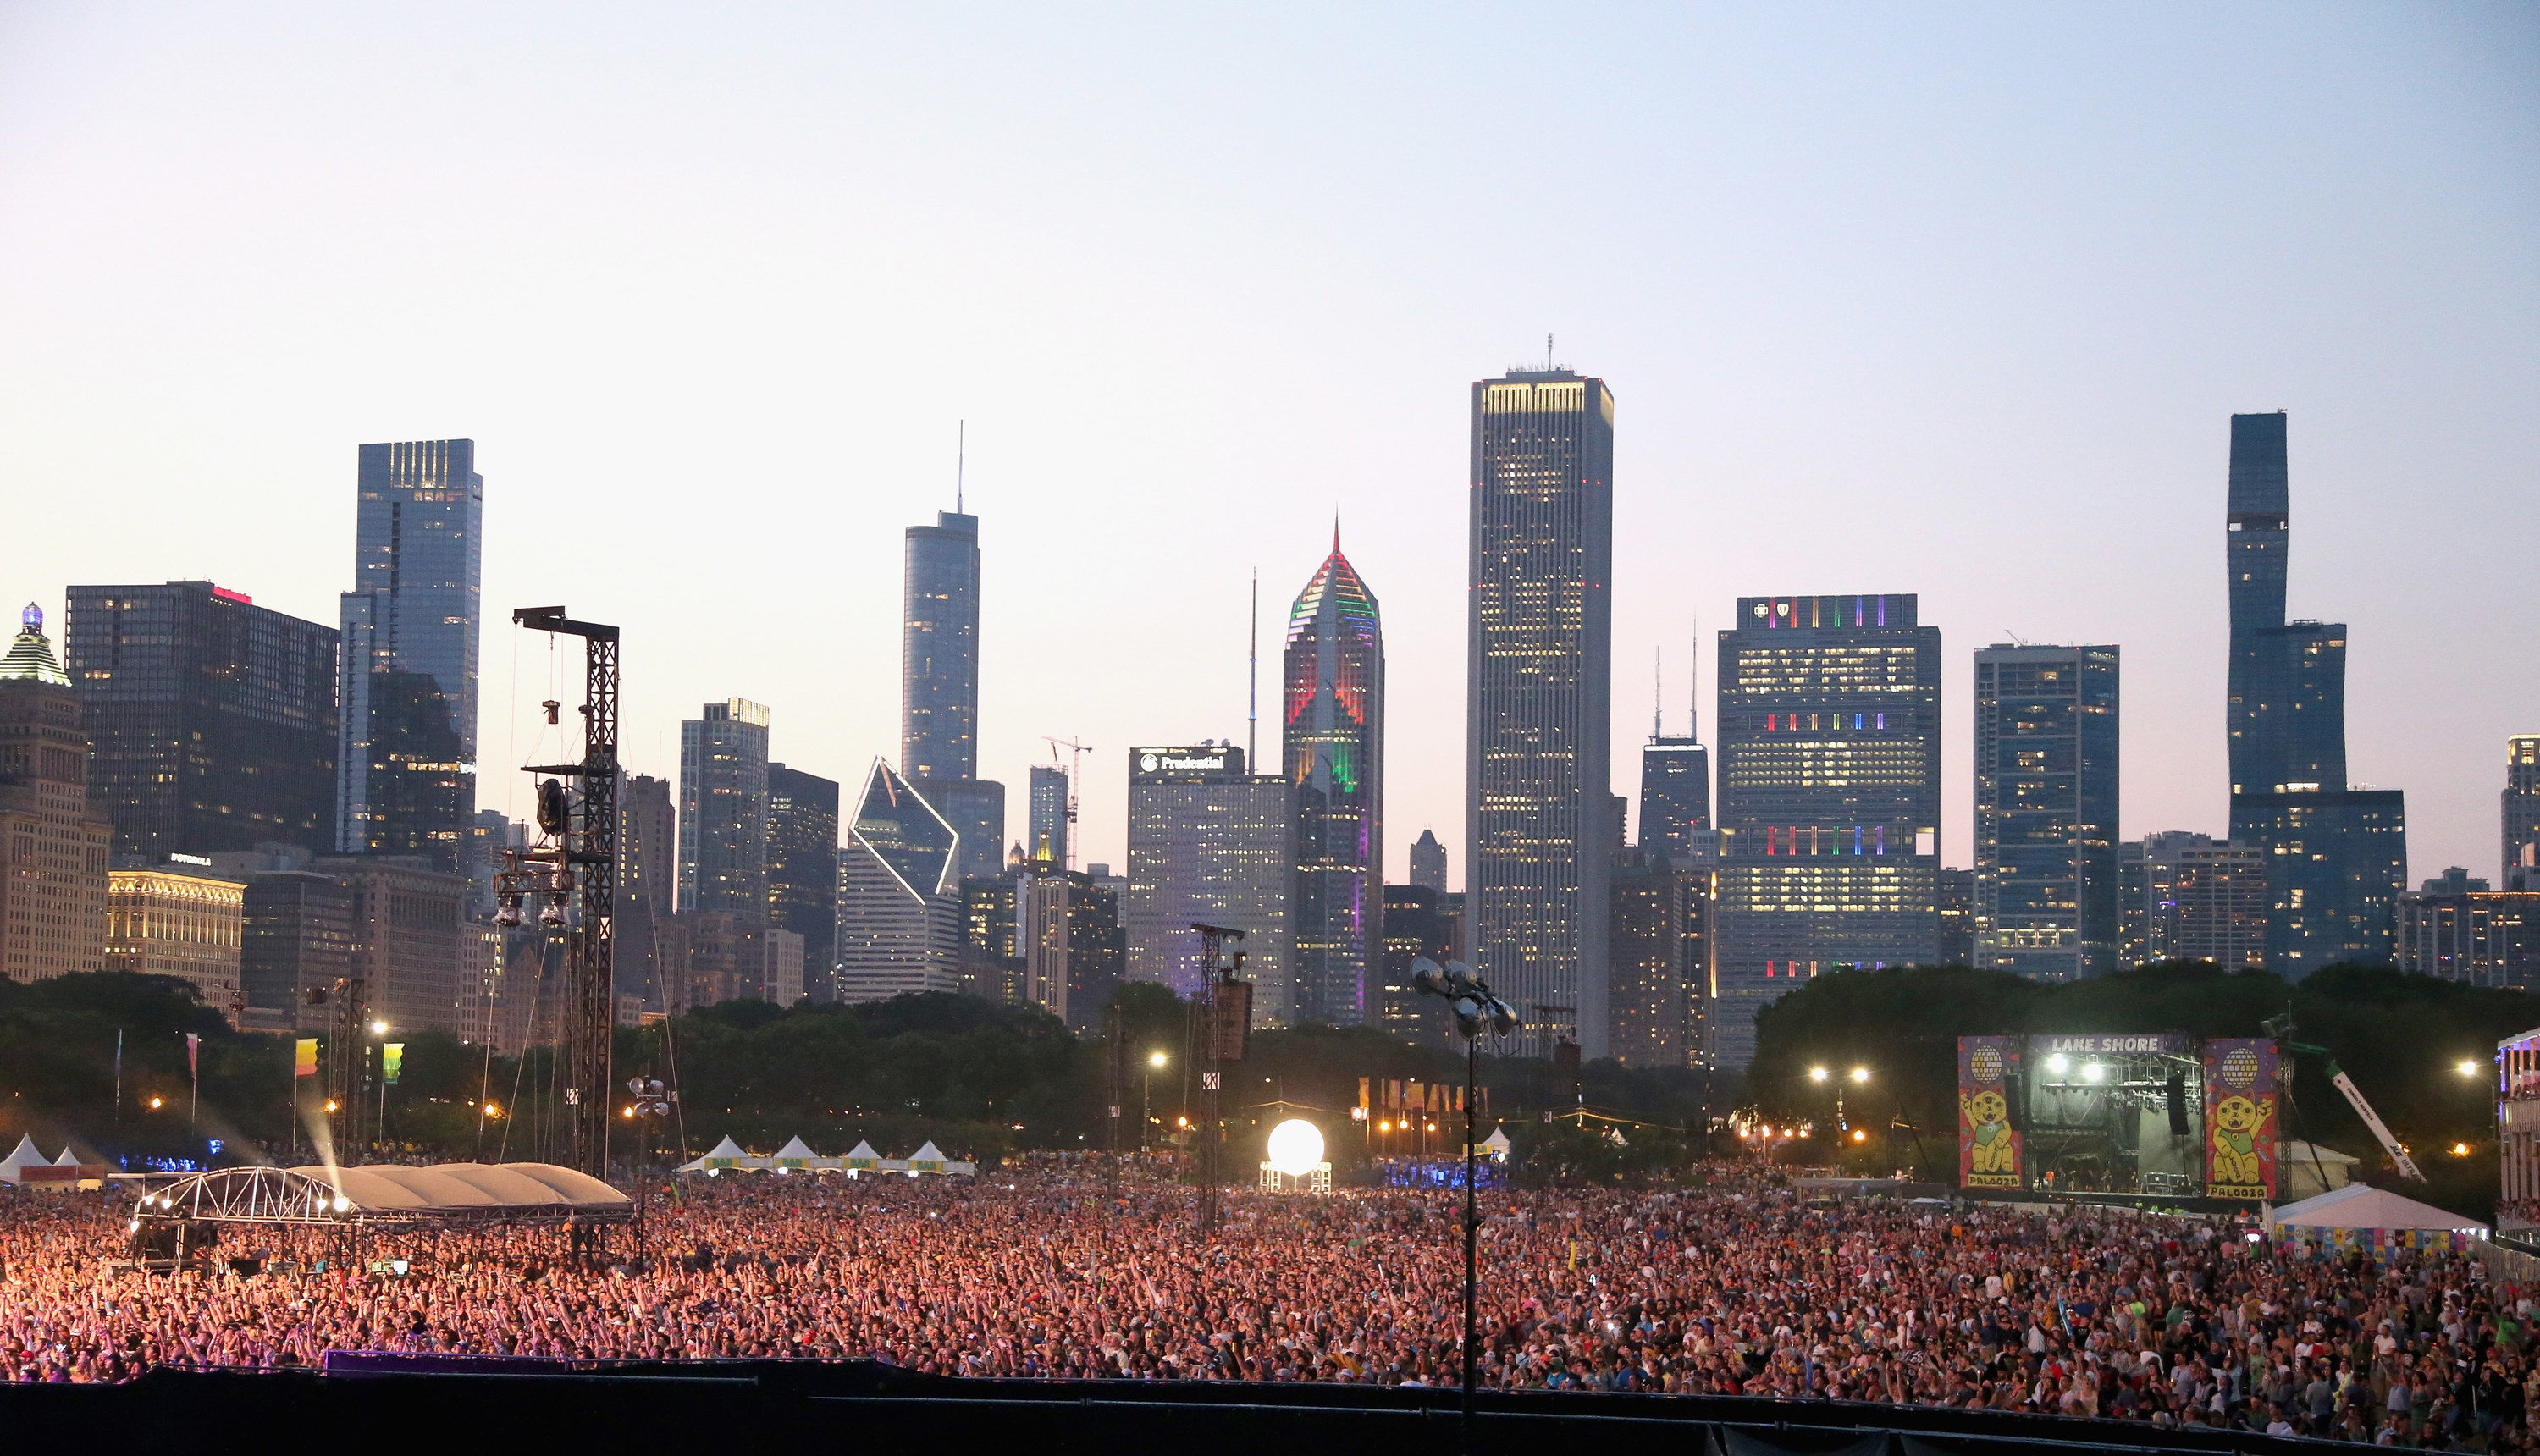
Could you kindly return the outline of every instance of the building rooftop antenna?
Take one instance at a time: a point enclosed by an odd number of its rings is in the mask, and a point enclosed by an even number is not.
[[[1653,730],[1652,739],[1655,743],[1662,735],[1662,647],[1654,647],[1653,717]]]
[[[956,515],[965,514],[965,468],[966,447],[966,420],[961,420],[956,425]]]
[[[1687,739],[1698,740],[1699,679],[1699,667],[1701,657],[1701,641],[1697,609],[1693,614],[1693,650],[1688,685],[1688,721]]]
[[[1247,739],[1246,772],[1255,774],[1259,772],[1257,760],[1257,669],[1258,573],[1256,565],[1251,574],[1250,600],[1250,615],[1247,646]],[[1336,518],[1335,540],[1337,550],[1337,521]]]

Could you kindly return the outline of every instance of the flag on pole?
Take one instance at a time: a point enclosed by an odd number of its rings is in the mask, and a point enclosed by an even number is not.
[[[188,1057],[189,1075],[199,1076],[198,1058],[200,1035],[195,1033],[185,1033]]]
[[[295,1076],[302,1078],[316,1076],[318,1069],[318,1041],[313,1037],[296,1040],[295,1051]]]
[[[382,1067],[383,1078],[386,1083],[399,1082],[404,1043],[388,1043],[383,1045]]]

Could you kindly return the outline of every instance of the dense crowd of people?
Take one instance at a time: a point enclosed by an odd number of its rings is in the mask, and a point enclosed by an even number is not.
[[[654,1189],[643,1250],[620,1232],[600,1257],[575,1257],[559,1233],[380,1234],[350,1263],[339,1242],[233,1225],[210,1258],[175,1272],[134,1268],[123,1245],[129,1208],[111,1196],[0,1192],[0,1380],[113,1381],[161,1362],[230,1365],[317,1364],[327,1351],[452,1352],[599,1358],[874,1358],[936,1374],[1074,1378],[1312,1380],[1445,1385],[1458,1382],[1462,1269],[1456,1194],[1362,1191],[1315,1197],[1226,1193],[1214,1234],[1196,1229],[1191,1189],[1061,1165],[999,1171],[973,1180],[730,1175]],[[2467,1255],[2403,1253],[2388,1260],[2269,1246],[2222,1222],[2085,1209],[1958,1208],[1891,1199],[1814,1200],[1777,1179],[1715,1166],[1681,1189],[1490,1192],[1484,1196],[1481,1377],[1487,1385],[1929,1404],[2253,1429],[2441,1449],[2529,1451],[2540,1377],[2528,1335],[2534,1300]]]

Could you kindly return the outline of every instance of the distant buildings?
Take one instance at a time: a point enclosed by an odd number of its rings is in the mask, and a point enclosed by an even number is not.
[[[736,698],[702,706],[701,718],[681,723],[678,852],[680,911],[724,911],[765,925],[768,905],[769,812],[768,759],[769,711],[761,705]]]
[[[2267,965],[2293,979],[2334,963],[2391,964],[2395,904],[2406,883],[2404,796],[2399,792],[2354,789],[2347,781],[2344,700],[2346,627],[2285,617],[2289,546],[2289,472],[2285,414],[2232,415],[2227,528],[2230,630],[2226,715],[2231,785],[2231,842],[2267,854],[2270,909]]]
[[[2501,868],[2509,880],[2516,868],[2531,867],[2536,857],[2525,853],[2540,840],[2540,733],[2508,737],[2506,782],[2501,797],[2502,841]]]
[[[1608,1023],[1606,933],[1610,848],[1614,843],[1609,772],[1613,396],[1602,381],[1549,366],[1475,382],[1471,387],[1467,712],[1466,946],[1477,970],[1524,1019],[1523,1048],[1540,1055],[1573,1029],[1587,1059],[1603,1057]]]
[[[619,797],[618,874],[612,928],[615,989],[620,996],[634,996],[653,1010],[667,1010],[674,1002],[684,1004],[682,979],[665,974],[659,929],[675,914],[678,862],[676,847],[677,810],[670,779],[634,774],[623,781]]]
[[[1295,798],[1295,890],[1290,909],[1294,951],[1292,1019],[1351,1025],[1368,1019],[1368,983],[1381,956],[1384,659],[1377,603],[1340,550],[1336,528],[1333,549],[1294,603],[1284,656],[1283,763]]]
[[[22,615],[22,627],[0,661],[0,845],[6,845],[7,871],[0,874],[0,965],[11,980],[25,984],[102,968],[106,917],[111,827],[103,806],[92,804],[87,791],[90,752],[78,695],[51,650],[40,609],[31,603]]]
[[[475,924],[466,912],[469,884],[465,877],[434,868],[422,857],[344,857],[313,861],[312,869],[334,876],[351,900],[350,975],[361,979],[372,1014],[399,1032],[439,1031],[472,1039],[479,1035],[478,988],[468,974],[476,965]]]
[[[1654,711],[1652,735],[1642,749],[1639,847],[1645,853],[1682,859],[1696,855],[1697,834],[1713,829],[1710,761],[1708,749],[1699,741],[1694,716],[1689,713],[1686,734],[1670,737]]]
[[[1256,1024],[1284,1024],[1292,1014],[1291,898],[1295,886],[1293,789],[1283,776],[1246,774],[1243,751],[1229,744],[1203,743],[1195,746],[1132,748],[1128,756],[1128,895],[1123,911],[1129,978],[1165,984],[1185,998],[1199,989],[1204,976],[1200,938],[1190,926],[1202,923],[1242,930],[1243,975],[1254,982],[1253,1006]]]
[[[1938,922],[1936,964],[1969,966],[1976,964],[1975,906],[1976,870],[1943,867],[1935,873]]]
[[[997,873],[1005,846],[1003,785],[977,779],[979,604],[981,580],[977,518],[957,512],[939,513],[936,526],[909,526],[905,531],[901,773],[921,787],[932,804],[960,835],[960,879]]]
[[[245,882],[216,875],[207,867],[184,864],[162,864],[109,869],[104,969],[178,978],[194,987],[203,1005],[220,1010],[236,1025],[245,1025],[245,999],[241,982]]]
[[[1613,869],[1609,891],[1609,1055],[1631,1067],[1682,1067],[1697,1065],[1702,1049],[1697,1039],[1711,970],[1708,929],[1712,870],[1641,849],[1624,852]]]
[[[1424,828],[1419,839],[1413,842],[1408,852],[1410,883],[1428,888],[1439,895],[1446,894],[1447,853],[1432,830]]]
[[[279,841],[321,854],[333,847],[339,718],[336,710],[338,630],[253,605],[249,597],[205,582],[173,582],[157,586],[69,588],[64,649],[93,751],[89,792],[114,821],[116,854],[160,861],[170,853],[206,855]]]
[[[1044,858],[1063,868],[1071,866],[1071,786],[1068,772],[1055,766],[1033,766],[1029,769],[1027,818],[1027,837],[1022,848],[1026,859]]]
[[[303,867],[247,873],[242,897],[242,937],[239,982],[245,1005],[242,1023],[251,1029],[280,1031],[324,1029],[330,1006],[309,1006],[308,992],[327,989],[350,974],[354,934],[352,894],[338,876]]]
[[[1810,978],[1838,967],[1930,964],[1938,959],[1941,642],[1939,628],[1920,625],[1915,594],[1738,597],[1734,627],[1721,633],[1715,728],[1720,744],[1718,818],[1724,832],[1714,928],[1716,999],[1707,1009],[1713,1066],[1741,1071],[1752,1057],[1755,1011]]]
[[[472,441],[447,440],[361,446],[359,459],[355,589],[341,596],[341,655],[334,847],[341,854],[422,855],[443,870],[460,869],[459,844],[474,813],[483,480],[474,469]]]
[[[956,832],[908,780],[883,762],[875,763],[841,853],[836,940],[838,1000],[849,1004],[884,1000],[906,992],[952,992],[960,989],[962,919]]]
[[[2420,891],[2398,897],[2396,948],[2400,966],[2407,971],[2474,985],[2527,991],[2540,990],[2540,891],[2494,890],[2487,879],[2469,876],[2464,868],[2453,866],[2444,876],[2425,880]]]
[[[2218,842],[2201,833],[2165,830],[2120,847],[2122,965],[2129,967],[2174,960],[2205,960],[2228,969],[2256,968],[2265,964],[2269,916],[2268,856],[2260,849]]]
[[[2117,854],[2119,791],[2119,650],[2113,646],[2063,647],[1997,645],[1979,650],[1974,657],[1975,964],[2042,981],[2068,982],[2116,970],[2120,938]]]
[[[1011,867],[1015,951],[1021,963],[1021,1000],[1038,1005],[1078,1031],[1097,1029],[1125,966],[1125,939],[1116,892],[1086,873],[1065,870],[1048,857],[1018,861]]]
[[[1439,1002],[1418,992],[1412,983],[1415,963],[1423,957],[1442,966],[1457,955],[1455,918],[1444,905],[1445,896],[1429,884],[1385,886],[1382,947],[1371,991],[1371,1021],[1408,1040],[1437,1042],[1446,1035]]]
[[[840,834],[840,785],[835,781],[773,762],[768,767],[768,925],[799,936],[802,969],[797,978],[815,1001],[832,1001]]]

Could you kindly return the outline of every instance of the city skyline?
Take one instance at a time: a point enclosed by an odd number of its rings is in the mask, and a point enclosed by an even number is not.
[[[1609,129],[1618,159],[1588,164],[1608,183],[1740,104],[1783,132],[1753,142],[1827,200],[1765,182],[1735,151],[1697,151],[1612,219],[1611,264],[1593,281],[1501,278],[1432,242],[1468,216],[1429,183],[1387,203],[1365,169],[1314,175],[1392,103],[1344,80],[1330,125],[1204,102],[1193,122],[1295,203],[1296,261],[1242,250],[1275,319],[1172,256],[1219,226],[1268,221],[1224,185],[1166,191],[1184,142],[1133,154],[1097,189],[1158,236],[1129,249],[1146,282],[1092,262],[1090,217],[1026,180],[1023,197],[1059,208],[1047,260],[993,263],[963,306],[940,270],[895,274],[917,312],[878,316],[855,357],[809,371],[751,324],[705,317],[693,285],[746,245],[811,318],[834,321],[860,295],[799,284],[908,263],[900,244],[858,241],[840,270],[830,215],[783,211],[768,174],[718,178],[598,141],[592,164],[659,168],[668,198],[729,197],[763,243],[704,223],[601,230],[626,203],[534,197],[472,129],[357,116],[340,128],[437,175],[483,164],[482,213],[529,264],[365,202],[336,230],[358,241],[412,236],[354,262],[274,243],[343,163],[335,154],[245,165],[239,209],[210,209],[181,255],[136,220],[203,193],[176,168],[168,119],[231,140],[269,123],[211,76],[345,73],[364,36],[289,37],[262,56],[181,19],[107,59],[88,19],[14,18],[0,175],[32,203],[0,248],[48,289],[2,300],[11,472],[35,487],[0,569],[57,616],[68,584],[209,579],[307,621],[333,621],[359,442],[472,438],[488,477],[478,798],[526,818],[519,762],[550,654],[502,625],[513,604],[561,600],[626,628],[629,769],[675,772],[675,723],[705,697],[741,692],[786,715],[790,762],[842,781],[894,741],[899,526],[953,506],[955,421],[969,419],[968,506],[992,520],[1010,583],[984,602],[980,775],[1019,785],[1049,734],[1089,742],[1077,859],[1122,862],[1120,747],[1239,733],[1246,568],[1280,580],[1310,565],[1336,503],[1361,569],[1385,585],[1394,694],[1386,878],[1423,828],[1437,830],[1462,882],[1459,566],[1453,546],[1462,382],[1535,352],[1543,331],[1619,394],[1614,660],[1636,665],[1760,583],[1891,579],[1874,558],[1903,536],[1922,565],[1903,581],[1949,640],[1943,858],[1969,864],[1968,652],[2001,637],[2120,644],[2129,668],[2122,834],[2227,830],[2215,499],[2223,415],[2290,408],[2304,535],[2288,610],[2350,626],[2350,777],[2408,789],[2412,866],[2491,865],[2502,741],[2540,725],[2529,634],[2463,613],[2427,638],[2413,624],[2462,583],[2492,592],[2540,548],[2510,494],[2533,460],[2532,227],[2530,165],[2480,106],[2529,106],[2503,83],[2531,35],[2408,15],[2331,17],[2252,79],[2122,22],[2092,57],[2003,81],[2005,55],[2063,56],[2087,26],[2031,17],[1989,38],[1970,21],[1916,35],[1874,17],[1833,41],[1733,21],[1692,77],[1590,73],[1564,52],[1546,84]],[[768,165],[782,177],[854,175],[931,246],[985,217],[837,149],[851,118],[827,111]],[[1259,443],[1252,411],[1341,316],[1355,316],[1385,409],[1313,401],[1309,420]],[[541,260],[566,252],[603,278],[636,268],[671,288],[666,349],[632,348],[600,307]],[[1054,361],[1155,381],[1158,428],[1119,442],[1045,387]],[[1746,63],[1805,99],[1807,65],[1887,87],[1895,105],[1814,118],[1746,85],[1694,102],[1711,67]],[[514,75],[430,41],[431,61],[473,73],[486,115],[545,128]],[[1443,272],[1425,283],[1341,247],[1328,218],[1355,214]],[[936,142],[953,174],[1006,178],[1008,131],[982,120]],[[1476,173],[1425,133],[1383,155],[1461,186]],[[1612,710],[1617,793],[1643,735],[1630,666]],[[2188,21],[2207,58],[2269,44],[2253,22]],[[830,658],[812,674],[777,623],[818,621]],[[1901,289],[1875,238],[1903,238],[1930,285]],[[1142,623],[1131,676],[1108,672],[1109,631]],[[2001,126],[2002,121],[2183,117],[2152,128]],[[193,256],[233,267],[221,296],[184,286]],[[1432,79],[1444,115],[1472,116],[1483,93]],[[1702,273],[1747,275],[1748,303],[1686,287]],[[648,61],[636,35],[571,85]],[[1635,30],[1651,56],[1678,54],[1686,26]],[[1696,193],[1740,218],[1735,231],[1687,223]],[[2469,683],[2462,711],[2427,723],[2411,707]],[[744,104],[712,140],[737,145],[769,123]],[[349,103],[271,82],[318,118]],[[123,506],[111,537],[82,528],[101,499]],[[2363,287],[2396,255],[2413,261],[2398,291]],[[1496,26],[1472,44],[1513,56],[1523,37]],[[1898,167],[1930,203],[1893,195],[1878,167]],[[1408,43],[1389,20],[1351,53]],[[1119,104],[1145,115],[1163,103],[1141,83]],[[119,256],[111,291],[80,253]],[[845,458],[834,437],[889,423]],[[944,79],[925,63],[879,94]],[[2356,69],[2387,87],[2354,106]],[[76,179],[139,177],[128,194]]]

